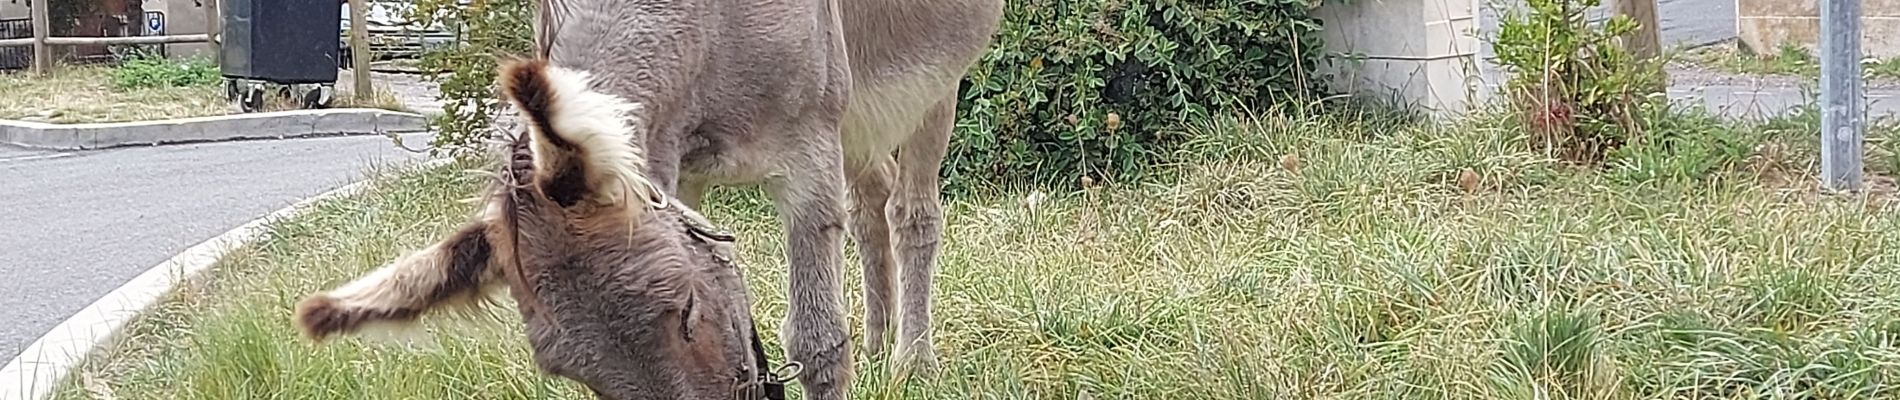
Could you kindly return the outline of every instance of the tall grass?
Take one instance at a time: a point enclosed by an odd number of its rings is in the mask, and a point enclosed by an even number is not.
[[[1888,195],[1821,196],[1804,185],[1759,179],[1761,167],[1800,177],[1806,170],[1739,156],[1703,173],[1679,178],[1631,178],[1558,164],[1513,130],[1479,124],[1437,127],[1379,118],[1321,116],[1207,121],[1166,180],[1048,193],[1031,188],[998,188],[950,200],[936,302],[940,371],[896,382],[879,361],[860,355],[856,399],[1122,399],[1842,399],[1900,397],[1900,251],[1895,207]],[[119,399],[586,398],[576,385],[535,373],[512,310],[497,309],[497,323],[441,324],[429,340],[401,345],[351,339],[317,347],[294,335],[289,307],[302,296],[331,287],[447,232],[471,210],[452,201],[469,194],[476,180],[448,169],[385,178],[378,191],[324,204],[315,214],[276,225],[270,238],[239,252],[134,325],[129,336],[85,365],[58,398],[79,400],[105,391]],[[768,203],[755,191],[715,191],[709,217],[739,234],[763,332],[774,332],[785,314],[783,239]],[[1731,132],[1764,145],[1801,140],[1756,126]],[[1469,192],[1459,184],[1461,174],[1478,177]],[[857,269],[849,268],[848,290],[857,289]]]

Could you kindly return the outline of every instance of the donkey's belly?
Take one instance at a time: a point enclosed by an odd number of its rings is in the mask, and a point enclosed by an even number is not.
[[[842,144],[847,162],[870,160],[878,156],[887,156],[915,132],[925,115],[940,101],[954,95],[960,75],[935,71],[924,71],[919,73],[855,82],[846,113],[842,122]]]
[[[852,72],[853,88],[842,127],[844,151],[848,159],[862,160],[887,154],[911,137],[932,107],[955,95],[958,84],[969,68],[987,49],[1000,21],[1003,5],[1001,0],[841,0],[845,21],[844,28]]]

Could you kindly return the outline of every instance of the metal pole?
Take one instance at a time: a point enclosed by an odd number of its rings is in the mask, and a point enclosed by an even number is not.
[[[42,75],[50,72],[52,57],[46,41],[50,33],[50,16],[48,0],[31,0],[31,20],[34,43],[33,44],[33,73]]]
[[[1821,96],[1823,103],[1821,137],[1822,159],[1821,171],[1824,187],[1830,190],[1851,191],[1860,189],[1862,178],[1862,149],[1864,133],[1864,115],[1860,58],[1860,0],[1823,0],[1821,11]]]

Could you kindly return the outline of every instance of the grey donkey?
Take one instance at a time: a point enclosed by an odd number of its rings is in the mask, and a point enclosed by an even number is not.
[[[711,185],[763,185],[776,204],[787,242],[789,312],[781,333],[790,359],[804,366],[798,378],[808,399],[844,399],[853,376],[842,292],[842,245],[846,223],[863,257],[866,350],[880,355],[893,348],[892,365],[901,368],[936,364],[931,332],[931,295],[942,225],[939,175],[954,122],[959,81],[991,44],[1002,17],[1002,0],[766,0],[741,2],[706,0],[537,0],[535,24],[537,54],[555,65],[597,74],[594,89],[644,105],[632,138],[645,153],[643,171],[658,190],[696,208]]]
[[[783,383],[771,370],[753,325],[750,297],[735,258],[731,235],[719,231],[693,211],[654,189],[643,172],[641,151],[633,145],[627,114],[637,106],[588,89],[588,73],[563,69],[535,60],[505,65],[501,88],[530,125],[510,143],[498,180],[480,198],[486,209],[446,240],[336,290],[301,301],[295,317],[305,332],[316,339],[411,321],[416,316],[448,308],[477,306],[501,287],[509,288],[526,328],[536,366],[547,372],[581,382],[601,398],[612,400],[708,399],[713,400],[783,400]]]

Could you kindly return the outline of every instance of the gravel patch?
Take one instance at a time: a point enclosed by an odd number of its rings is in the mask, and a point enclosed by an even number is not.
[[[434,116],[443,113],[442,103],[437,99],[440,87],[422,74],[410,73],[394,73],[371,71],[371,78],[376,86],[395,95],[406,108],[427,116]],[[349,88],[354,86],[354,74],[347,70],[339,70],[337,88]]]

